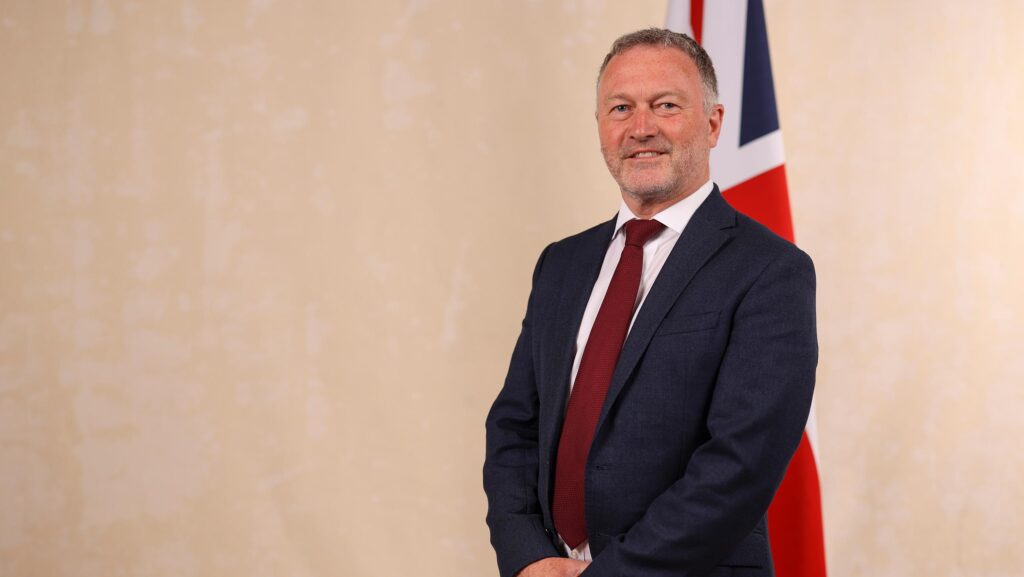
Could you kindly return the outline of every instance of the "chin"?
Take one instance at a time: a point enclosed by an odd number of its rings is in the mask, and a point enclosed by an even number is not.
[[[631,183],[621,186],[622,190],[631,197],[638,200],[647,202],[664,200],[672,196],[675,189],[670,183],[662,182],[657,183],[651,182],[645,182],[641,183]]]

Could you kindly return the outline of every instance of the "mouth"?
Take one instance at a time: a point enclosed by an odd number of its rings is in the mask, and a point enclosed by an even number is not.
[[[630,154],[625,157],[627,159],[640,160],[655,159],[667,153],[655,150],[639,150]]]

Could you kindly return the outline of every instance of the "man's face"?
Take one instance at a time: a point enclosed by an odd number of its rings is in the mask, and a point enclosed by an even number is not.
[[[609,63],[601,77],[598,87],[597,118],[601,150],[610,172],[625,195],[644,205],[654,205],[690,194],[709,179],[709,150],[716,145],[721,125],[722,108],[719,104],[705,114],[702,86],[696,66],[686,54],[673,47],[637,46],[615,56]]]

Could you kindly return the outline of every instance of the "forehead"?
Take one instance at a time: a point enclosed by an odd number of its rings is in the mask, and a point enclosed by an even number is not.
[[[599,99],[613,94],[654,91],[676,91],[684,93],[699,89],[699,76],[696,66],[688,55],[674,47],[640,45],[626,50],[612,58],[601,76],[598,88]]]

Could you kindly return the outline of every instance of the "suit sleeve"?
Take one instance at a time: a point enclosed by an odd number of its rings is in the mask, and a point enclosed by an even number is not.
[[[812,261],[794,246],[771,261],[752,284],[735,309],[732,328],[714,386],[707,417],[708,439],[695,450],[682,477],[652,502],[643,517],[629,531],[613,539],[582,575],[593,577],[632,575],[697,577],[708,574],[747,537],[765,513],[803,434],[813,392],[817,355],[815,316],[815,279]]]
[[[539,401],[534,365],[532,334],[539,280],[543,263],[549,247],[540,256],[533,275],[533,286],[519,337],[515,346],[504,385],[492,406],[486,421],[486,457],[483,470],[483,484],[488,500],[487,521],[501,577],[512,577],[527,565],[542,558],[559,555],[545,530],[537,494],[539,459],[538,439]]]

